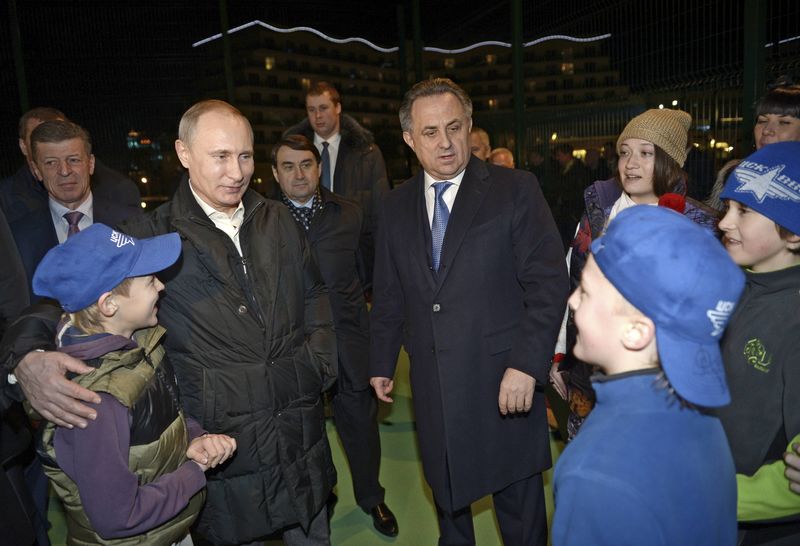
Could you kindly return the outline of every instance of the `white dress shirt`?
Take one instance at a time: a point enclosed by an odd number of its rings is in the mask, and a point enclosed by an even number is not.
[[[53,223],[59,243],[65,242],[68,235],[69,225],[64,215],[69,212],[76,211],[83,213],[85,215],[79,221],[78,226],[80,230],[84,230],[93,224],[93,197],[90,191],[87,198],[80,206],[75,209],[70,209],[57,202],[51,197],[49,197],[49,207]]]
[[[341,133],[337,132],[332,136],[327,139],[323,139],[314,132],[314,144],[322,155],[323,147],[323,142],[328,142],[328,150],[330,162],[330,169],[331,171],[330,176],[331,186],[330,190],[334,192],[334,176],[337,159],[341,141]],[[320,178],[320,184],[321,182],[321,176]]]
[[[429,222],[431,226],[433,221],[435,194],[435,190],[432,185],[440,180],[435,179],[426,172],[424,173],[425,195],[425,199]],[[466,170],[462,170],[459,174],[446,181],[454,183],[444,193],[442,198],[446,205],[449,211],[452,211],[453,204]]]
[[[230,215],[224,213],[216,210],[202,200],[193,188],[190,181],[190,188],[195,199],[205,213],[215,226],[229,236],[241,257],[242,253],[239,236],[241,227],[244,217],[244,207],[241,201],[235,211]]]

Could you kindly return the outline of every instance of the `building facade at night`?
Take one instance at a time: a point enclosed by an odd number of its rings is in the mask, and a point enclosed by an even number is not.
[[[250,120],[255,132],[257,177],[269,176],[268,157],[272,145],[284,131],[305,116],[304,98],[306,90],[317,80],[326,80],[338,88],[342,97],[343,110],[373,132],[384,154],[391,177],[400,181],[408,176],[409,170],[397,115],[403,90],[398,48],[382,48],[360,38],[342,43],[311,29],[284,30],[257,21],[230,32],[230,52],[235,103]],[[603,37],[589,41],[558,39],[545,40],[523,48],[526,118],[533,119],[555,109],[566,114],[578,110],[617,107],[628,108],[639,101],[621,81],[608,56],[603,53]],[[496,145],[509,145],[513,140],[513,128],[508,121],[513,115],[511,49],[495,42],[457,50],[426,49],[423,54],[424,77],[443,76],[452,79],[464,87],[473,100],[475,124],[488,128]],[[204,58],[205,70],[197,84],[208,98],[226,98],[223,39],[218,35],[196,43],[195,47]],[[552,136],[535,134],[532,143]],[[606,135],[599,134],[593,139],[601,144]],[[411,80],[411,66],[405,68]],[[411,59],[411,43],[406,58]]]

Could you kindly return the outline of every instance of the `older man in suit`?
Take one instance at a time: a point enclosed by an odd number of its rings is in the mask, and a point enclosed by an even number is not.
[[[559,235],[535,178],[530,173],[488,165],[470,154],[471,101],[464,91],[450,80],[438,78],[420,82],[407,92],[399,113],[405,141],[415,152],[424,171],[384,197],[377,239],[373,310],[371,316],[371,383],[380,399],[389,402],[397,356],[402,343],[410,357],[412,390],[424,472],[436,502],[440,528],[439,544],[475,544],[469,503],[491,493],[505,544],[546,544],[547,529],[541,473],[551,465],[544,397],[540,392],[548,377],[549,363],[569,287]]]
[[[60,118],[39,123],[31,132],[29,146],[30,169],[37,182],[10,180],[4,185],[2,203],[26,273],[29,291],[35,269],[48,250],[65,240],[70,235],[96,222],[115,225],[130,217],[141,213],[141,209],[132,208],[92,192],[90,181],[95,169],[95,161],[88,132],[77,124]],[[32,302],[38,299],[31,291],[30,296]]]
[[[45,121],[69,121],[64,113],[52,107],[37,107],[26,112],[20,117],[18,127],[19,135],[18,144],[25,161],[14,174],[0,181],[0,207],[8,214],[6,201],[21,190],[31,187],[36,188],[41,186],[40,181],[34,173],[34,159],[32,153],[31,137],[33,130]],[[126,176],[110,168],[95,157],[94,170],[91,180],[92,193],[106,201],[115,203],[131,209],[130,213],[135,214],[141,212],[141,196],[138,188],[134,182]]]

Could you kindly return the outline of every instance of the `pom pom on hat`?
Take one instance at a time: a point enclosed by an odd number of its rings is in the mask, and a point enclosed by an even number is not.
[[[666,193],[659,198],[658,202],[658,206],[668,208],[680,213],[683,214],[685,210],[686,202],[685,197],[677,193],[673,193]]]

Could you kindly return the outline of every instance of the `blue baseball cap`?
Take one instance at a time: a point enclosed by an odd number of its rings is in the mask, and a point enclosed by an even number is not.
[[[96,303],[102,294],[110,291],[127,278],[153,274],[174,264],[180,255],[181,249],[180,237],[176,232],[145,239],[138,239],[121,233],[103,224],[95,223],[50,250],[41,261],[34,274],[32,285],[35,295],[57,299],[66,312],[76,312]]]
[[[749,156],[740,163],[729,176],[720,198],[731,199],[741,203],[765,216],[791,232],[800,235],[800,141],[770,143]]]
[[[605,235],[591,243],[593,256],[604,275],[627,300],[654,322],[659,356],[664,373],[677,394],[689,402],[706,407],[716,407],[728,404],[730,400],[719,344],[720,339],[744,287],[744,274],[713,235],[681,214],[663,207],[635,206],[622,211],[611,223]]]

